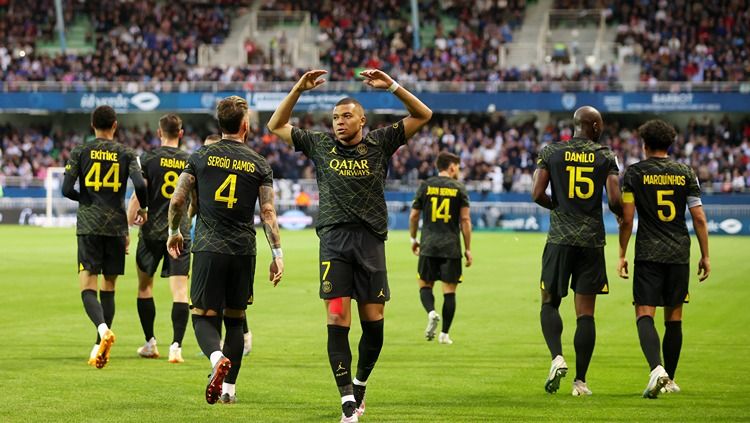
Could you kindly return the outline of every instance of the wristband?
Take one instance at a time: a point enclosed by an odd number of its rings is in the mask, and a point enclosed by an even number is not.
[[[281,248],[280,247],[278,248],[272,248],[271,253],[272,251],[272,256],[274,259],[277,258],[283,258],[283,252]]]
[[[400,85],[398,82],[394,81],[387,89],[390,93],[394,93],[400,86]]]
[[[168,236],[171,237],[176,235],[181,234],[179,227],[177,229],[173,230],[172,228],[168,228]]]
[[[415,244],[419,243],[418,242],[418,240],[417,239],[412,237],[413,238],[410,238],[412,245]]]

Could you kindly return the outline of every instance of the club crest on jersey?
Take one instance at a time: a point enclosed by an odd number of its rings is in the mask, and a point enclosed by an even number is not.
[[[368,149],[366,145],[366,144],[361,143],[357,145],[356,150],[359,155],[364,155],[367,153]]]
[[[321,287],[323,293],[327,294],[331,292],[332,290],[332,283],[329,281],[323,281]]]

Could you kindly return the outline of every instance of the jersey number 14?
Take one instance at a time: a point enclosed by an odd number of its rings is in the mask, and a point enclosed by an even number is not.
[[[451,219],[450,210],[450,198],[445,198],[441,200],[437,197],[431,197],[432,209],[431,218],[432,222],[436,222],[438,220],[443,220],[444,223],[448,223]]]

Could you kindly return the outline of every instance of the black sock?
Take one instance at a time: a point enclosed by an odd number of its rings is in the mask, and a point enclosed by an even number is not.
[[[442,310],[443,315],[442,332],[447,334],[448,333],[454,317],[456,308],[456,298],[455,293],[445,293],[444,296],[444,300]]]
[[[156,311],[155,308],[155,304],[153,298],[137,298],[137,309],[144,335],[147,342],[154,336],[154,323]]]
[[[661,364],[659,338],[658,334],[655,328],[653,318],[650,316],[641,316],[637,321],[638,334],[642,350],[649,364],[651,370],[652,370]]]
[[[232,365],[225,379],[225,383],[233,384],[235,383],[242,363],[244,342],[242,329],[243,323],[243,319],[235,318],[231,318],[224,316],[224,322],[226,329],[226,335],[223,347],[223,354],[230,360]]]
[[[420,296],[421,302],[424,308],[428,313],[434,310],[434,296],[431,287],[421,287],[420,290]]]
[[[111,330],[112,327],[113,320],[115,313],[115,291],[100,291],[99,293],[100,301],[103,313],[104,321]],[[100,336],[97,336],[97,345],[101,342]]]
[[[92,322],[98,329],[99,324],[105,323],[104,317],[101,305],[98,300],[96,291],[88,289],[81,291],[81,296],[85,311]],[[97,345],[100,342],[97,337]]]
[[[596,334],[594,317],[585,315],[577,318],[577,326],[574,338],[574,343],[576,354],[576,379],[585,382],[585,378],[594,350]]]
[[[366,382],[370,375],[376,363],[383,346],[384,332],[384,318],[376,321],[361,321],[362,333],[358,348],[359,354],[356,377],[359,381]]]
[[[219,335],[219,338],[222,339],[223,337],[222,332],[223,334],[223,308],[217,311],[217,318],[215,322],[217,326],[217,330]]]
[[[171,314],[173,329],[173,343],[177,343],[180,347],[182,344],[188,321],[189,313],[189,308],[188,303],[178,302],[173,302]]]
[[[215,351],[220,350],[220,336],[217,327],[218,316],[204,316],[193,314],[192,319],[195,336],[201,350],[205,356],[210,358],[210,355]]]
[[[329,360],[337,386],[342,397],[346,395],[353,395],[351,371],[351,366],[352,356],[348,340],[349,328],[341,326],[328,324],[328,352]]]
[[[553,359],[557,356],[562,354],[561,336],[563,329],[563,324],[559,312],[559,308],[550,303],[543,303],[541,309],[540,316],[542,331],[549,350]]]
[[[249,328],[247,318],[247,316],[245,316],[245,317],[243,320],[243,334],[249,333]]]
[[[665,334],[664,334],[662,347],[664,356],[664,367],[670,378],[674,380],[675,374],[679,359],[682,345],[682,334],[681,321],[666,321],[665,324]]]

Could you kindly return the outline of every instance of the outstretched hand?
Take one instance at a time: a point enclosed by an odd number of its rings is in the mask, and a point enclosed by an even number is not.
[[[305,91],[313,89],[325,83],[325,79],[317,79],[322,76],[328,72],[324,70],[311,70],[302,75],[295,87],[299,91]]]
[[[363,71],[358,74],[364,78],[363,83],[371,87],[381,89],[387,89],[392,85],[394,81],[389,75],[382,71],[375,69],[368,69]]]

